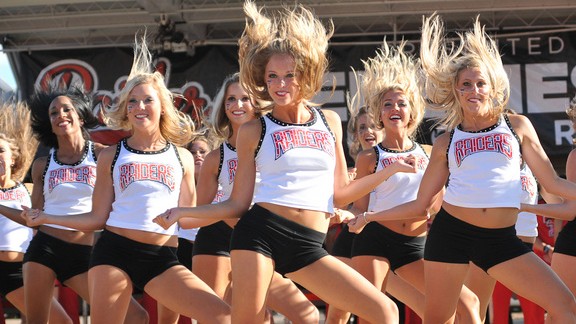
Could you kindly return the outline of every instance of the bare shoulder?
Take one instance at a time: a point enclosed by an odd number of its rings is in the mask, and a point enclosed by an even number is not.
[[[520,134],[529,129],[533,128],[532,124],[528,117],[527,117],[523,115],[518,115],[514,114],[516,115],[508,115],[509,120],[511,125],[515,132],[519,133]]]
[[[357,156],[357,159],[374,159],[376,153],[373,147],[366,149],[359,152]]]
[[[566,179],[573,182],[576,182],[576,149],[573,149],[569,154],[567,158],[565,169],[565,171]]]
[[[447,131],[437,137],[432,146],[432,150],[436,149],[437,148],[442,148],[447,149],[450,143],[451,137],[450,131]]]
[[[429,156],[431,155],[432,150],[433,146],[428,144],[421,144],[421,146],[426,154]]]
[[[569,153],[569,154],[567,158],[566,166],[567,170],[569,168],[576,168],[576,148]]]
[[[246,140],[251,140],[255,138],[259,138],[261,136],[262,128],[262,123],[260,119],[261,118],[258,118],[247,122],[240,126],[239,131],[238,142],[236,143],[241,143]]]
[[[360,169],[366,168],[372,170],[378,158],[377,154],[374,149],[375,148],[368,148],[358,153],[356,160],[356,165],[357,169],[362,170]]]
[[[220,147],[217,147],[217,148],[208,153],[205,158],[204,161],[202,168],[208,167],[211,168],[214,166],[218,166],[220,162]]]
[[[508,119],[509,119],[512,126],[519,125],[523,123],[530,122],[528,118],[526,116],[518,114],[507,114]]]
[[[109,146],[100,143],[94,142],[94,153],[97,157],[101,151],[105,148]]]
[[[33,168],[39,168],[37,167],[44,168],[46,165],[48,160],[48,156],[43,156],[36,158],[33,163]]]
[[[175,147],[181,160],[184,165],[190,164],[194,165],[194,161],[193,157],[191,153],[188,149],[182,147],[176,146]]]
[[[323,109],[321,110],[324,115],[324,117],[331,131],[334,135],[337,141],[340,142],[341,139],[343,135],[341,134],[343,133],[341,119],[337,112],[327,109]]]
[[[444,158],[446,157],[446,153],[450,144],[451,136],[450,131],[447,131],[436,138],[435,142],[434,142],[430,152],[429,155],[432,159],[432,157],[437,158]]]
[[[34,160],[34,161],[32,165],[32,177],[34,178],[38,176],[39,178],[43,173],[43,172],[46,167],[48,160],[48,156],[43,156]]]
[[[98,164],[108,163],[110,166],[116,154],[117,147],[119,144],[103,147],[100,151],[98,155]]]
[[[321,110],[324,115],[326,119],[326,120],[330,126],[335,125],[333,124],[341,125],[341,119],[337,112],[333,111],[335,110],[325,109],[321,109]]]

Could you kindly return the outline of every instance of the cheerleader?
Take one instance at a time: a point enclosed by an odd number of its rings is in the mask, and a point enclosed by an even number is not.
[[[94,189],[92,210],[83,214],[64,217],[36,210],[30,210],[24,213],[30,225],[47,224],[56,224],[82,230],[104,230],[93,251],[90,261],[90,294],[92,323],[119,323],[125,320],[134,285],[174,312],[188,316],[204,323],[228,323],[230,319],[230,307],[224,302],[203,282],[178,262],[176,254],[178,238],[176,224],[165,230],[152,222],[153,217],[168,206],[193,206],[195,202],[194,165],[192,154],[183,147],[193,137],[193,125],[185,115],[175,109],[171,95],[160,72],[151,72],[151,57],[144,39],[135,43],[134,62],[126,83],[120,94],[117,106],[107,113],[105,121],[110,127],[130,131],[131,135],[118,143],[103,150],[100,154],[97,169],[99,175]]]
[[[239,74],[236,73],[227,78],[215,99],[215,103],[212,112],[211,124],[215,135],[223,140],[222,144],[207,156],[199,179],[198,205],[207,204],[228,199],[232,190],[238,161],[236,147],[238,143],[238,132],[241,125],[262,116],[262,110],[241,86],[239,82]],[[232,232],[237,220],[226,220],[202,227],[199,231],[193,254],[193,272],[212,287],[220,297],[228,301],[231,297],[232,280],[231,276],[230,243]],[[267,302],[268,307],[282,314],[293,323],[313,323],[319,321],[319,311],[290,279],[284,278],[275,272],[273,277]],[[186,219],[182,219],[181,224],[185,224]]]
[[[26,312],[25,295],[22,267],[22,261],[33,235],[33,230],[25,225],[25,220],[20,217],[21,206],[31,207],[30,193],[22,182],[32,162],[38,143],[34,137],[30,125],[30,111],[24,103],[3,103],[0,107],[0,284],[0,293],[13,305],[19,310],[24,320]],[[49,304],[49,313],[48,322],[53,323],[73,323],[62,307],[55,299],[51,298]]]
[[[437,14],[424,19],[420,58],[425,74],[425,91],[428,103],[444,112],[440,121],[449,130],[435,140],[430,161],[421,181],[416,200],[377,213],[368,213],[353,221],[358,222],[402,218],[410,214],[427,215],[448,182],[441,209],[436,216],[427,237],[424,254],[425,288],[426,303],[424,323],[446,323],[453,317],[470,262],[474,263],[494,278],[507,286],[513,291],[534,301],[546,309],[550,323],[576,323],[576,303],[570,291],[546,264],[526,247],[517,236],[514,228],[521,200],[520,153],[546,190],[570,199],[576,199],[576,185],[559,178],[541,146],[531,122],[524,116],[502,114],[509,98],[510,86],[495,42],[486,35],[477,19],[472,30],[457,34],[460,41],[453,47],[445,41],[443,24]]]
[[[241,217],[233,232],[231,246],[233,288],[232,293],[232,318],[239,323],[256,323],[264,321],[266,300],[273,275],[276,271],[304,287],[326,302],[359,315],[372,322],[393,323],[398,322],[398,310],[393,302],[355,271],[327,253],[322,246],[332,216],[349,218],[351,214],[344,211],[335,211],[334,206],[344,206],[369,192],[386,177],[381,173],[359,180],[349,181],[342,144],[341,121],[335,112],[322,110],[310,101],[321,89],[327,66],[326,48],[333,29],[327,31],[320,21],[306,8],[297,5],[294,9],[284,8],[274,14],[273,18],[263,15],[253,2],[245,1],[244,9],[248,18],[244,32],[239,42],[240,80],[243,87],[254,99],[271,102],[269,114],[241,126],[237,145],[238,165],[235,177],[235,184],[229,199],[221,203],[190,208],[170,209],[155,220],[164,227],[184,217],[221,219]],[[256,182],[257,169],[261,180]]]
[[[32,192],[32,208],[49,213],[63,215],[76,215],[90,211],[92,204],[92,196],[96,180],[96,163],[99,153],[106,147],[89,140],[89,130],[98,126],[98,120],[92,113],[92,98],[79,86],[75,85],[65,89],[52,84],[47,90],[38,89],[29,101],[32,129],[37,139],[46,147],[50,148],[49,154],[35,160],[32,166],[32,178],[34,186]],[[27,315],[27,320],[31,323],[39,322],[45,323],[49,315],[48,302],[52,298],[55,279],[73,290],[84,300],[90,301],[88,277],[89,261],[95,237],[94,229],[79,229],[64,225],[50,224],[29,224],[29,226],[40,226],[24,257],[24,275]],[[148,321],[148,316],[144,309],[131,297],[127,320]]]

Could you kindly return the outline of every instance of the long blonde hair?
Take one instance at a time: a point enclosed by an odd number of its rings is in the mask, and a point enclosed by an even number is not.
[[[26,175],[33,161],[36,150],[38,146],[38,142],[33,133],[30,122],[30,111],[24,102],[16,102],[14,103],[0,103],[0,139],[5,140],[9,145],[14,163],[11,167],[11,178],[15,181],[22,181]]]
[[[156,89],[161,105],[163,109],[163,113],[160,118],[160,131],[163,137],[168,141],[180,146],[184,146],[189,143],[194,135],[194,124],[189,116],[177,110],[173,102],[173,95],[166,86],[164,78],[158,71],[152,71],[152,56],[148,49],[146,42],[146,33],[144,33],[140,40],[136,34],[134,48],[134,58],[130,73],[124,87],[120,92],[118,102],[113,109],[107,112],[104,119],[107,125],[112,128],[132,131],[132,126],[128,120],[127,113],[127,103],[131,91],[137,86],[143,84],[150,84]]]
[[[363,75],[361,86],[368,107],[376,125],[382,126],[380,118],[380,112],[383,97],[388,91],[395,90],[399,90],[403,92],[410,104],[410,120],[408,126],[408,135],[413,137],[424,116],[424,102],[420,92],[419,84],[421,75],[420,65],[418,61],[413,59],[403,51],[407,42],[403,41],[396,47],[389,47],[385,41],[381,48],[376,52],[376,56],[363,61],[365,71]]]
[[[286,54],[291,56],[296,64],[296,72],[300,87],[300,92],[303,99],[309,102],[322,88],[325,73],[328,67],[328,59],[326,53],[328,46],[328,42],[333,33],[333,26],[331,22],[327,30],[312,12],[300,5],[295,6],[292,10],[284,7],[270,17],[264,16],[252,1],[247,0],[244,5],[244,11],[247,17],[244,31],[239,41],[239,51],[240,81],[243,88],[256,100],[273,101],[267,91],[267,86],[265,78],[265,69],[270,57],[276,54]]]
[[[502,113],[508,102],[510,95],[509,79],[505,71],[497,45],[485,32],[484,28],[480,23],[478,15],[472,29],[463,33],[461,32],[456,33],[459,40],[458,44],[446,41],[443,22],[438,15],[434,14],[427,18],[423,18],[422,39],[420,57],[421,63],[426,76],[425,89],[425,96],[430,107],[446,113],[439,119],[438,124],[444,125],[449,129],[453,129],[463,121],[463,112],[457,99],[456,86],[459,72],[467,68],[477,67],[486,74],[491,87],[490,95],[491,114],[496,117]]]

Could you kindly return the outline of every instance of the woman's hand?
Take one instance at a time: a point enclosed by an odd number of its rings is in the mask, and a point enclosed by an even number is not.
[[[355,215],[349,211],[337,208],[336,209],[335,207],[333,216],[331,217],[330,224],[334,224],[347,223],[355,218]]]
[[[170,228],[173,224],[177,222],[179,218],[179,212],[178,208],[173,208],[167,210],[162,214],[154,218],[153,222],[157,224],[163,228],[166,229]]]
[[[367,212],[363,213],[355,216],[355,218],[349,221],[348,224],[349,232],[356,233],[356,234],[360,233],[369,222],[366,217],[367,217]]]
[[[357,174],[357,169],[355,167],[351,167],[349,168],[348,169],[348,176],[350,181],[354,180],[356,178]]]
[[[392,164],[396,167],[396,172],[412,173],[416,173],[417,171],[417,161],[415,156],[413,155],[409,155],[399,159],[397,161]]]
[[[22,211],[21,216],[25,221],[27,226],[32,227],[37,227],[46,223],[47,223],[47,218],[46,214],[41,211],[37,209],[32,209],[28,207],[24,206],[21,206],[23,210]]]

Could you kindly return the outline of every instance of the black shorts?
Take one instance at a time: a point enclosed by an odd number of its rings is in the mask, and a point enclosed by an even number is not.
[[[427,238],[424,255],[424,259],[428,261],[434,261],[448,263],[457,263],[466,264],[471,261],[482,269],[487,272],[490,268],[496,265],[527,253],[533,252],[516,236],[515,226],[495,229],[478,227],[460,220],[447,213],[444,209],[441,209],[434,219]]]
[[[223,221],[219,221],[219,222],[200,228],[197,233],[194,246],[193,255],[204,255],[223,256],[230,257],[230,242],[233,229],[228,224]]]
[[[558,253],[567,255],[572,256],[576,256],[576,219],[567,223],[562,229],[559,233],[554,247],[554,253]]]
[[[0,261],[0,292],[4,297],[11,292],[23,287],[22,262],[10,262]]]
[[[352,246],[355,238],[357,234],[350,232],[346,223],[342,228],[335,240],[332,249],[332,255],[337,257],[350,258],[352,257]]]
[[[179,238],[178,241],[177,257],[180,263],[190,270],[192,269],[192,254],[193,248],[195,244],[189,240],[184,238]]]
[[[69,279],[77,275],[87,272],[89,268],[89,262],[92,249],[92,246],[83,245],[70,243],[54,237],[39,230],[31,241],[29,246],[24,256],[23,263],[30,262],[35,262],[43,265],[51,269],[56,274],[56,278],[63,284]]]
[[[130,278],[135,286],[140,289],[144,290],[145,285],[151,280],[173,266],[180,265],[177,258],[177,248],[147,244],[138,242],[106,230],[104,230],[100,238],[95,245],[90,262],[90,268],[101,265],[107,265],[115,267],[125,272]]]
[[[389,261],[392,272],[405,265],[422,259],[424,254],[424,247],[426,240],[426,236],[415,237],[403,235],[393,231],[377,222],[371,222],[355,238],[352,250],[352,257],[359,256],[376,256],[385,258]]]
[[[276,271],[283,275],[299,270],[328,255],[327,251],[322,247],[326,234],[309,228],[277,215],[255,204],[247,213],[242,216],[233,231],[231,242],[231,250],[248,250],[257,252],[273,259]]]

